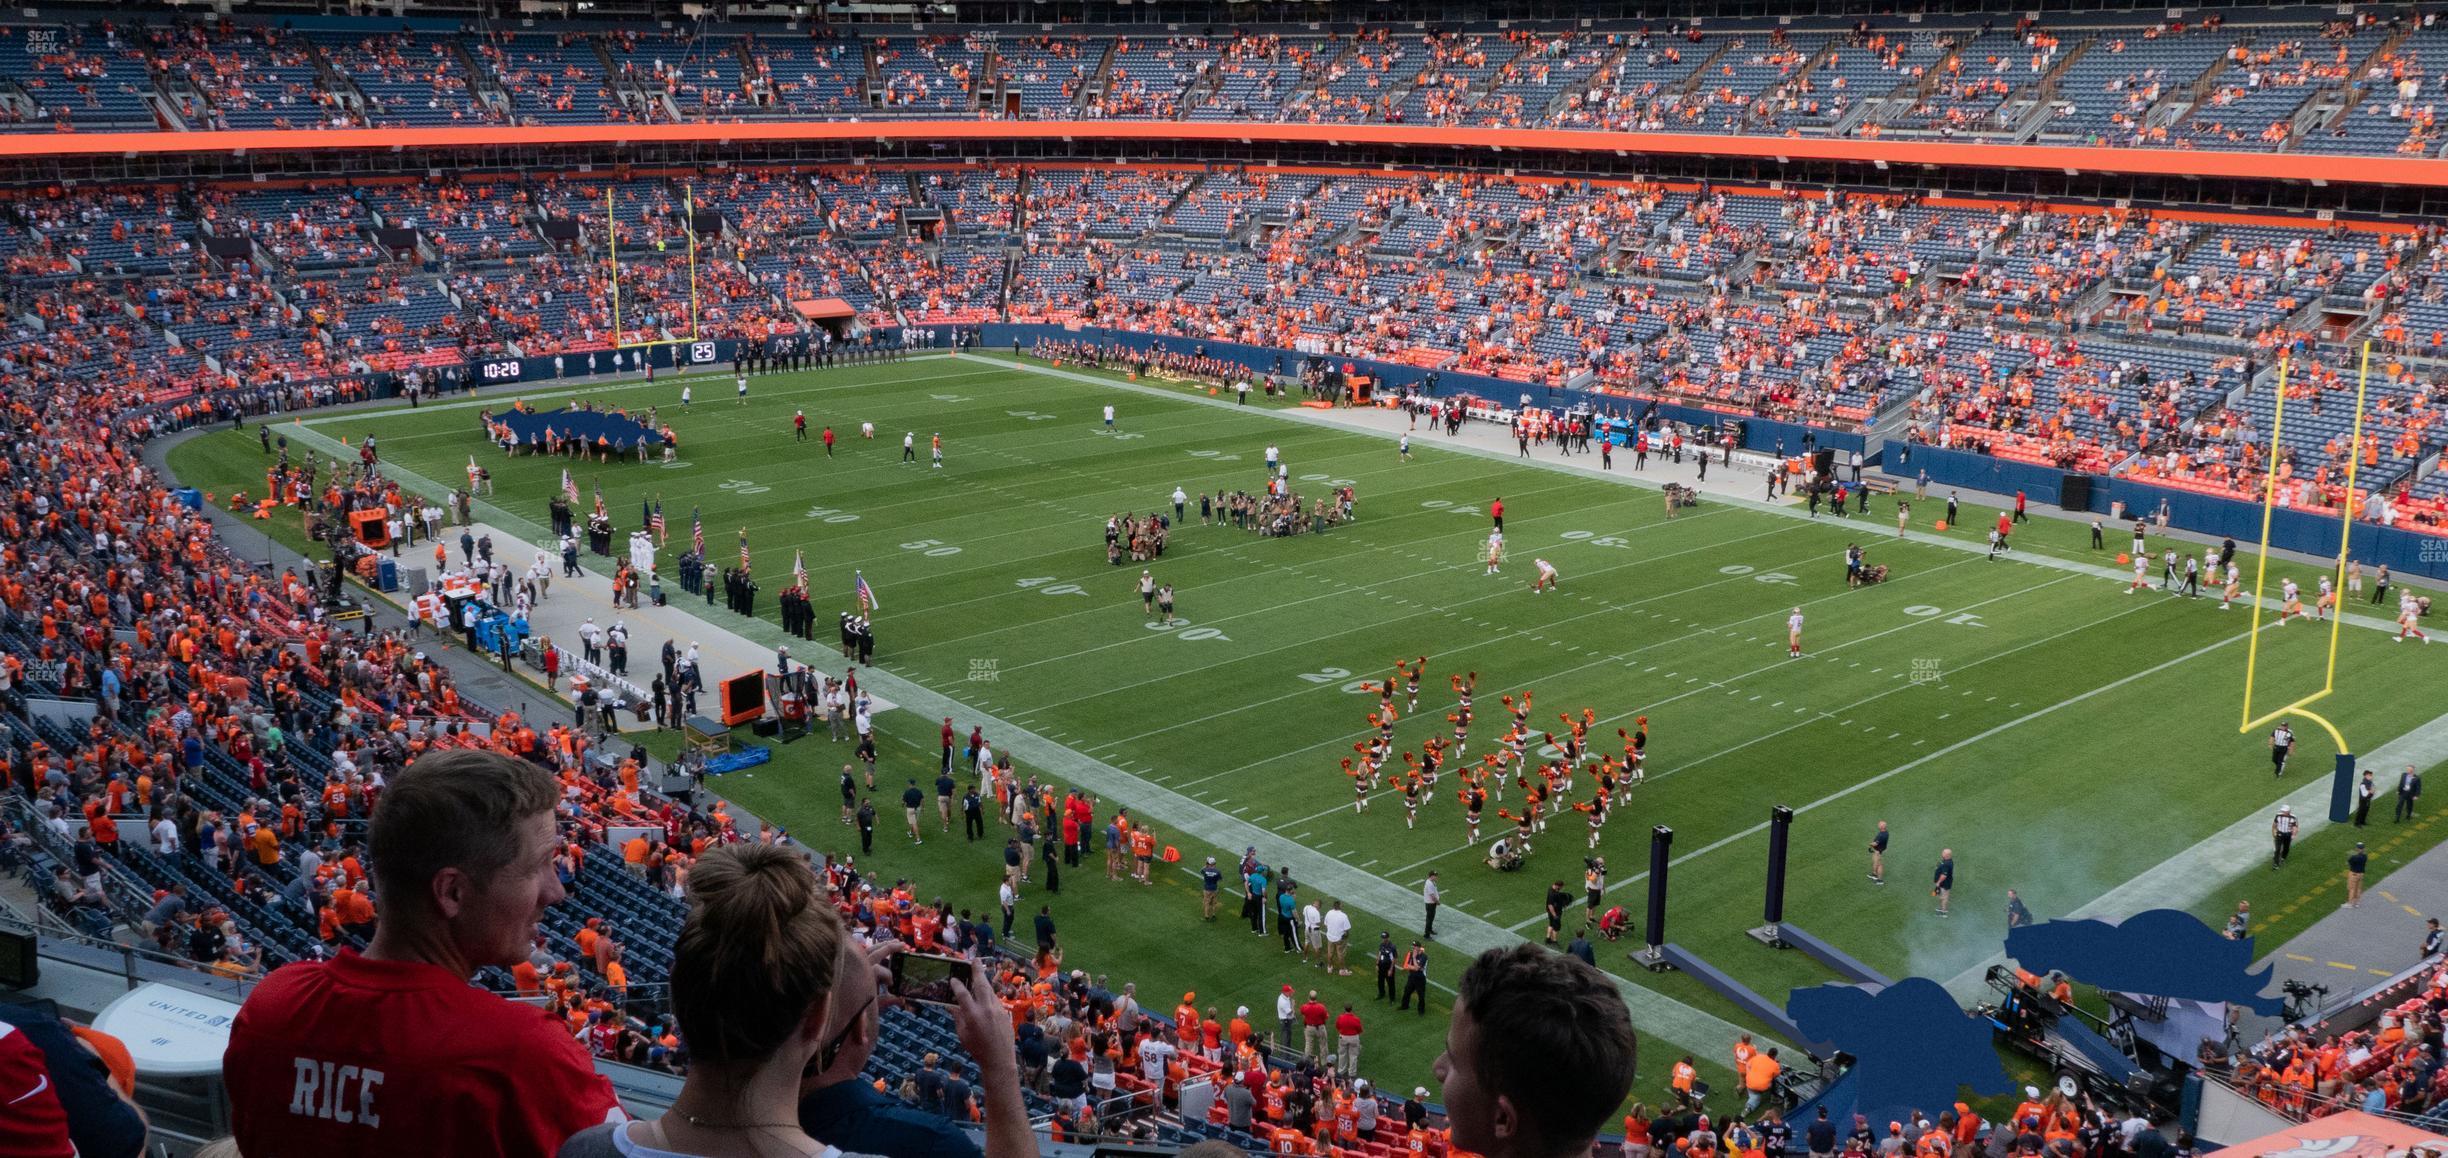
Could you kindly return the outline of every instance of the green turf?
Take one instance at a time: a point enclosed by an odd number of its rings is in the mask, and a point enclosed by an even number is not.
[[[1409,888],[1439,868],[1449,907],[1536,938],[1544,883],[1562,877],[1577,894],[1585,829],[1577,813],[1556,820],[1524,874],[1489,874],[1464,840],[1449,778],[1411,831],[1394,796],[1358,817],[1337,761],[1367,730],[1358,680],[1383,677],[1397,657],[1429,656],[1419,709],[1399,726],[1396,746],[1414,750],[1450,707],[1447,673],[1479,673],[1474,760],[1505,726],[1499,694],[1535,689],[1534,728],[1593,707],[1602,751],[1637,713],[1651,718],[1650,777],[1604,833],[1614,896],[1639,918],[1649,827],[1675,829],[1672,936],[1767,994],[1832,978],[1806,959],[1753,944],[1769,808],[1797,807],[1788,916],[1882,971],[1948,979],[1999,947],[2007,886],[2044,917],[2077,907],[2278,797],[2259,738],[2236,733],[2247,615],[2079,575],[1894,539],[1893,508],[1881,499],[1871,519],[1810,521],[1714,501],[1669,522],[1654,490],[1450,451],[1423,433],[1408,464],[1380,437],[1046,376],[969,359],[758,378],[745,408],[719,379],[685,412],[671,383],[590,391],[606,404],[657,405],[682,438],[682,464],[577,466],[582,491],[599,481],[619,527],[660,495],[677,546],[697,505],[718,566],[748,528],[767,609],[804,548],[823,612],[846,600],[853,566],[877,588],[881,667],[1282,837],[1270,861],[1331,858]],[[1151,1007],[1197,989],[1201,1005],[1269,1007],[1280,983],[1317,983],[1330,1003],[1370,998],[1368,977],[1325,980],[1231,922],[1200,926],[1190,877],[1177,873],[1151,890],[1104,882],[1085,864],[1055,908],[1080,964],[1139,982]],[[1154,510],[1173,489],[1255,488],[1267,444],[1279,446],[1305,494],[1352,479],[1361,520],[1325,534],[1271,540],[1189,519],[1154,570],[1180,592],[1181,627],[1153,629],[1132,591],[1138,568],[1104,564],[1100,525],[1110,513]],[[497,507],[541,524],[564,462],[487,450],[469,406],[307,420],[328,437],[379,435],[387,463],[448,484],[475,453],[494,469]],[[2330,718],[2365,749],[2431,718],[2443,649],[2391,645],[2380,633],[2349,629]],[[842,847],[833,772],[842,754],[815,740],[721,789],[821,846]],[[884,831],[875,864],[961,903],[992,905],[993,857],[932,835],[918,848]],[[2320,914],[2307,900],[2337,856],[2327,836],[2305,842],[2300,868],[2248,876],[2220,895],[2254,898],[2267,948]],[[200,437],[173,455],[180,476],[205,487],[261,489],[261,456],[251,433]],[[1390,1086],[1425,1081],[1443,1025],[1373,1017],[1367,1068]],[[2317,688],[2326,631],[2294,626],[2266,634],[2259,659],[2265,689]],[[932,721],[886,717],[886,795],[934,757]],[[1688,977],[1634,971],[1619,945],[1601,963],[1702,1010],[1739,1021],[1739,1013]],[[2080,526],[2043,519],[2017,532],[2018,553],[2096,559]],[[1723,1087],[1725,1042],[1652,1042],[1640,1090],[1654,1098],[1672,1052],[1695,1051]],[[1512,560],[1497,578],[1474,563],[1490,498],[1504,497]],[[1925,881],[1941,845],[1955,847],[1961,879],[1952,919],[1933,915]],[[1857,540],[1897,574],[1885,587],[1846,591],[1839,556]],[[1882,817],[1895,831],[1886,887],[1865,881],[1862,845]],[[792,410],[842,436],[837,459],[790,438]],[[1809,616],[1807,659],[1785,657],[1784,618],[1798,604]],[[2378,875],[2436,840],[2428,826],[2379,851]],[[1357,934],[1416,928],[1416,907],[1361,916]],[[2327,769],[2327,737],[2304,727],[2296,767]],[[1533,555],[1562,569],[1561,592],[1528,593]],[[943,432],[947,469],[927,468],[925,442]],[[898,462],[902,432],[915,431],[920,463]],[[1183,845],[1184,862],[1236,852]],[[1112,434],[1095,417],[1110,402],[1122,417]],[[2216,924],[2232,900],[2199,907]]]

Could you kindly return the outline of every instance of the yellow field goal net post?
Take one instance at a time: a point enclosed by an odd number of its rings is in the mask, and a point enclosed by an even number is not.
[[[2282,352],[2278,365],[2277,388],[2264,473],[2261,532],[2251,611],[2240,733],[2248,734],[2283,717],[2297,716],[2321,727],[2333,741],[2337,752],[2330,802],[2330,820],[2341,824],[2351,819],[2356,775],[2355,756],[2339,729],[2310,706],[2334,693],[2345,612],[2344,572],[2350,555],[2352,530],[2361,505],[2356,479],[2362,458],[2371,344],[2366,340],[2361,347],[2357,387],[2340,508],[2340,532],[2337,552],[2330,562],[2329,580],[2337,601],[2330,619],[2322,687],[2266,713],[2255,715],[2257,661],[2279,473],[2282,460],[2286,390],[2292,367],[2291,356]]]
[[[614,189],[605,188],[606,235],[609,297],[613,328],[613,348],[617,350],[640,350],[700,341],[698,251],[693,186],[684,188],[684,223],[687,244],[686,253],[688,276],[688,336],[681,339],[647,336],[633,341],[625,324],[621,300],[621,266],[617,241],[618,223]]]

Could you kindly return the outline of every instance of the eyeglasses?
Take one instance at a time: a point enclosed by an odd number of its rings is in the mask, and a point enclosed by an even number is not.
[[[865,1001],[832,1040],[819,1050],[804,1075],[810,1077],[830,1070],[851,1033],[862,1024],[868,1011],[875,1006],[881,989],[874,993],[870,993]]]

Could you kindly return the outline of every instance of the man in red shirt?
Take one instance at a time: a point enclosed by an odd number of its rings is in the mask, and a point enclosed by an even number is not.
[[[556,782],[537,765],[487,750],[448,749],[423,756],[391,783],[373,814],[369,839],[381,917],[367,952],[278,969],[256,988],[233,1022],[224,1068],[237,1144],[251,1158],[283,1158],[345,1154],[353,1158],[550,1155],[577,1130],[626,1117],[581,1045],[539,1010],[510,1003],[467,984],[478,968],[510,966],[524,956],[542,912],[566,896],[554,871]]]
[[[1501,497],[1497,497],[1490,503],[1489,512],[1493,521],[1493,530],[1499,533],[1503,531],[1503,523],[1504,509]]]
[[[13,1026],[0,1021],[0,1154],[33,1158],[74,1158],[77,1150],[70,1140],[67,1116],[49,1076],[47,1063],[41,1049]]]
[[[1303,1027],[1303,1053],[1313,1059],[1323,1060],[1326,1056],[1326,1028],[1329,1017],[1327,1008],[1320,1000],[1316,991],[1311,990],[1305,1003],[1298,1008]]]
[[[1347,1080],[1358,1073],[1363,1026],[1352,1005],[1347,1002],[1342,1012],[1335,1020],[1337,1039],[1336,1064],[1337,1073]]]

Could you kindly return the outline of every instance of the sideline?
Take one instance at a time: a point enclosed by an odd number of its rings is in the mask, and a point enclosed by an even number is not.
[[[1012,746],[1054,777],[1101,798],[1128,799],[1134,813],[1206,843],[1221,860],[1247,847],[1299,849],[1288,839],[1071,748],[1000,715],[980,710],[890,670],[890,661],[869,667],[865,681],[885,698],[925,719],[952,716],[978,722],[995,734],[1017,737]],[[1742,1034],[1764,1035],[1611,973],[1640,1029],[1696,1055],[1720,1053]],[[1412,927],[1420,904],[1419,892],[1321,854],[1319,859],[1295,866],[1297,878],[1398,929]],[[1448,907],[1438,915],[1446,930],[1433,945],[1468,956],[1525,942],[1492,922]],[[478,497],[470,501],[478,518],[543,550],[551,540],[547,528]],[[386,462],[385,473],[406,488],[446,502],[453,489]],[[768,648],[791,642],[776,623],[743,620],[733,633]],[[338,442],[311,427],[295,426],[293,437],[330,454],[343,451]],[[1458,961],[1443,960],[1438,969],[1460,971]],[[1267,858],[1281,867],[1290,857],[1278,852]],[[1431,980],[1438,989],[1450,991],[1450,983]],[[357,415],[369,419],[383,416],[379,411]]]

